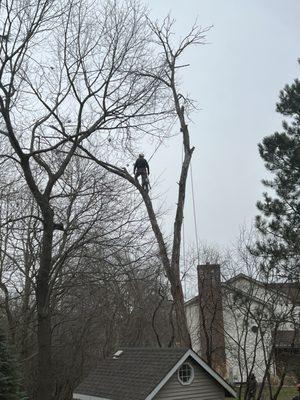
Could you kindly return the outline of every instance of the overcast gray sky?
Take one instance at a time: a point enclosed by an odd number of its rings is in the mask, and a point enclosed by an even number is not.
[[[153,16],[160,18],[169,13],[177,20],[176,32],[179,36],[184,34],[197,18],[202,27],[214,25],[207,37],[209,44],[193,48],[184,59],[192,65],[184,71],[184,86],[192,98],[197,101],[201,110],[192,115],[193,123],[189,125],[193,143],[196,147],[192,164],[195,189],[198,230],[201,241],[222,246],[231,244],[236,238],[242,225],[250,226],[256,214],[255,204],[264,190],[261,181],[265,174],[265,170],[257,149],[257,145],[263,137],[281,128],[282,117],[274,111],[280,89],[299,75],[297,60],[300,56],[300,0],[150,0],[149,5]],[[164,205],[174,211],[176,200],[176,182],[179,172],[178,164],[181,158],[181,138],[177,137],[170,141],[166,148],[162,146],[151,161],[152,181],[160,176],[158,191],[163,194]],[[185,226],[186,235],[190,244],[194,239],[194,235],[191,190],[189,186],[187,196]],[[165,220],[170,226],[172,213]]]

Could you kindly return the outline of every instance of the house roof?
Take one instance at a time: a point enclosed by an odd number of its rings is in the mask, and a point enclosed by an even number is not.
[[[229,284],[223,282],[221,286],[221,288],[225,290],[225,289],[232,292],[237,293],[254,301],[261,304],[265,304],[262,300],[255,296],[251,296],[246,292],[236,287]],[[185,302],[185,307],[190,307],[188,306],[196,305],[198,306],[199,297],[198,295]]]
[[[176,371],[179,367],[187,358],[192,357],[196,363],[206,371],[211,377],[217,381],[216,383],[222,386],[227,395],[235,398],[235,393],[233,389],[229,384],[190,349],[168,348],[124,348],[113,356],[102,361],[100,365],[75,389],[74,397],[79,399],[124,400],[151,400]]]
[[[226,281],[227,284],[230,284],[241,279],[245,279],[262,287],[268,290],[276,293],[280,293],[284,297],[285,297],[290,301],[296,305],[300,305],[300,282],[263,282],[248,276],[242,273],[237,275]]]
[[[230,285],[233,283],[240,280],[245,279],[262,287],[277,294],[279,294],[296,305],[300,305],[300,282],[287,282],[269,283],[265,283],[257,280],[242,273],[241,273],[222,283],[221,282],[222,288],[230,289],[231,286],[233,290],[239,290]],[[198,302],[198,295],[185,302],[186,307],[190,306]],[[260,302],[262,302],[257,297],[256,299],[254,295],[253,298]],[[246,294],[241,289],[240,292]]]
[[[293,304],[298,305],[300,305],[300,283],[298,282],[285,282],[283,283],[270,283],[269,286],[270,287],[274,290],[278,290],[284,293],[291,300]]]

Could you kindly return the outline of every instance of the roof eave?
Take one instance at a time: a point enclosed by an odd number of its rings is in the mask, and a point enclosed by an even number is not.
[[[193,358],[194,361],[199,365],[212,377],[222,386],[225,391],[227,396],[235,398],[237,397],[235,390],[215,371],[206,364],[193,350],[189,349],[186,352],[173,367],[161,381],[145,399],[146,400],[152,400],[154,397],[162,388],[176,371],[183,362],[189,357]]]
[[[73,399],[80,400],[114,400],[110,398],[105,398],[96,396],[88,395],[77,393],[73,393]]]

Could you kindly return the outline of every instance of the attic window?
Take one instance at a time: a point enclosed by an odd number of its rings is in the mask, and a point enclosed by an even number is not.
[[[194,370],[191,364],[187,362],[186,362],[182,364],[182,365],[178,370],[178,378],[179,382],[183,385],[188,385],[193,382],[194,376]]]

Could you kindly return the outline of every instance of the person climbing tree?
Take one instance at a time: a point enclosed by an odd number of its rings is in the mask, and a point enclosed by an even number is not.
[[[148,185],[148,176],[150,173],[150,171],[148,163],[144,157],[144,154],[141,153],[136,161],[134,165],[134,170],[135,180],[138,180],[138,177],[141,176],[142,178],[142,185],[144,189],[147,189]]]

